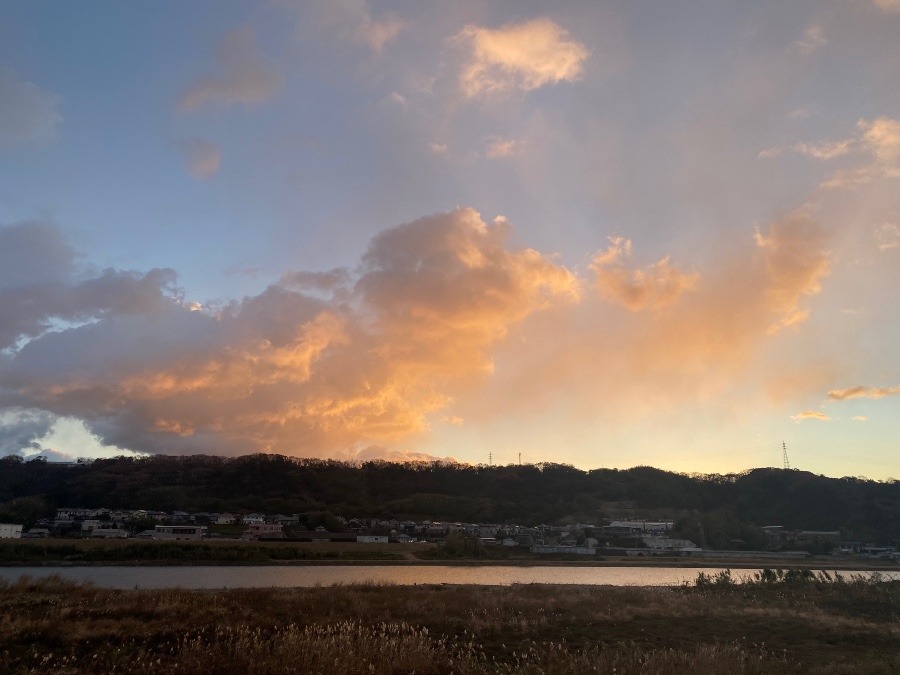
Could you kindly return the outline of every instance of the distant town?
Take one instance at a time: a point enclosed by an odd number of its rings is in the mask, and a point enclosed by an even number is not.
[[[54,519],[43,518],[27,529],[15,524],[0,524],[0,538],[136,539],[166,541],[239,540],[253,542],[327,542],[400,544],[423,543],[446,544],[449,538],[463,536],[480,547],[502,547],[529,551],[534,554],[646,556],[707,556],[745,558],[802,559],[828,547],[832,556],[846,558],[900,560],[896,542],[890,546],[843,540],[840,531],[791,530],[779,525],[762,526],[768,542],[764,550],[738,549],[744,542],[736,541],[732,550],[703,549],[690,540],[673,536],[674,521],[616,520],[600,523],[577,523],[527,527],[512,523],[473,523],[422,521],[374,518],[346,518],[328,513],[301,514],[223,513],[121,509],[59,508]]]

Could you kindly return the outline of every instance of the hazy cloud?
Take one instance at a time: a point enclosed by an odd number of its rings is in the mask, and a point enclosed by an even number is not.
[[[900,247],[900,228],[897,224],[891,223],[884,223],[875,230],[875,238],[879,251],[885,251]]]
[[[494,29],[469,25],[455,37],[455,41],[470,48],[471,57],[460,76],[460,86],[464,95],[470,98],[513,90],[530,91],[546,85],[579,79],[589,52],[583,44],[570,39],[566,30],[549,18],[539,18]]]
[[[21,142],[33,142],[45,140],[54,137],[57,125],[63,120],[58,108],[59,100],[57,96],[42,90],[34,84],[19,79],[11,68],[0,64],[0,146]]]
[[[406,21],[391,13],[386,13],[377,19],[372,16],[367,0],[329,0],[324,6],[325,13],[323,21],[327,27],[334,29],[344,40],[367,47],[376,53],[380,52],[406,28]]]
[[[200,138],[191,138],[180,143],[179,147],[184,156],[188,170],[195,178],[202,180],[210,177],[219,171],[221,159],[221,149],[216,143]]]
[[[201,76],[182,94],[178,106],[182,112],[192,112],[208,104],[232,105],[237,104],[260,104],[268,101],[281,86],[282,76],[268,61],[257,47],[254,33],[251,28],[245,27],[233,31],[226,35],[217,51],[218,74]]]
[[[821,279],[830,273],[832,258],[826,247],[829,236],[820,224],[804,216],[795,215],[772,223],[767,234],[757,231],[755,237],[757,245],[763,251],[769,278],[768,293],[771,309],[780,315],[779,323],[771,328],[798,326],[806,320],[808,312],[798,306],[803,297],[817,294],[821,289]]]
[[[487,146],[485,152],[485,156],[492,159],[496,159],[509,157],[519,153],[522,149],[522,142],[514,139],[502,138],[498,137],[494,137],[488,140]]]
[[[884,11],[891,13],[896,12],[900,12],[900,0],[873,0],[875,6]]]
[[[824,31],[822,27],[818,25],[814,25],[809,27],[805,30],[803,35],[796,43],[797,47],[805,54],[809,54],[825,46],[827,42],[824,35]]]
[[[662,308],[676,302],[682,293],[695,287],[699,279],[699,275],[695,273],[684,273],[673,267],[667,257],[642,269],[629,269],[627,265],[632,255],[632,241],[619,237],[610,237],[610,246],[595,255],[589,266],[596,276],[596,286],[602,297],[607,300],[621,304],[633,311]]]

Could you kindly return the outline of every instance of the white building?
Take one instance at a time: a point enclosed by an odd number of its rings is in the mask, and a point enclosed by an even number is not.
[[[22,529],[22,525],[16,524],[10,524],[0,523],[0,539],[13,538],[21,538]]]
[[[207,527],[194,525],[156,525],[154,530],[151,535],[153,539],[160,540],[199,540],[207,536]]]

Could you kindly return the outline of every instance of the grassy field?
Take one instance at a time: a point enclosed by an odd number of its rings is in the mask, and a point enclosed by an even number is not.
[[[680,673],[804,673],[843,674],[900,672],[900,582],[811,578],[796,574],[736,586],[726,578],[703,579],[700,585],[677,588],[572,587],[531,585],[507,587],[427,586],[412,587],[360,585],[322,588],[210,591],[111,591],[54,579],[0,585],[0,663],[6,672],[74,673],[91,672],[167,673]]]

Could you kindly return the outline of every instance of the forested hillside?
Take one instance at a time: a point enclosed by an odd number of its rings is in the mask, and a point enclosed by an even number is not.
[[[728,529],[734,531],[738,523],[757,526],[778,524],[790,529],[842,530],[848,538],[870,541],[900,540],[900,483],[851,478],[830,478],[796,470],[758,469],[735,475],[683,475],[650,468],[581,470],[560,464],[477,466],[442,463],[393,463],[380,461],[357,464],[259,454],[235,458],[202,455],[182,457],[115,458],[72,466],[8,457],[0,459],[0,521],[27,513],[29,517],[63,506],[282,513],[326,511],[347,517],[378,517],[485,522],[550,523],[563,520],[597,522],[604,517],[672,517],[686,521],[733,523]]]

